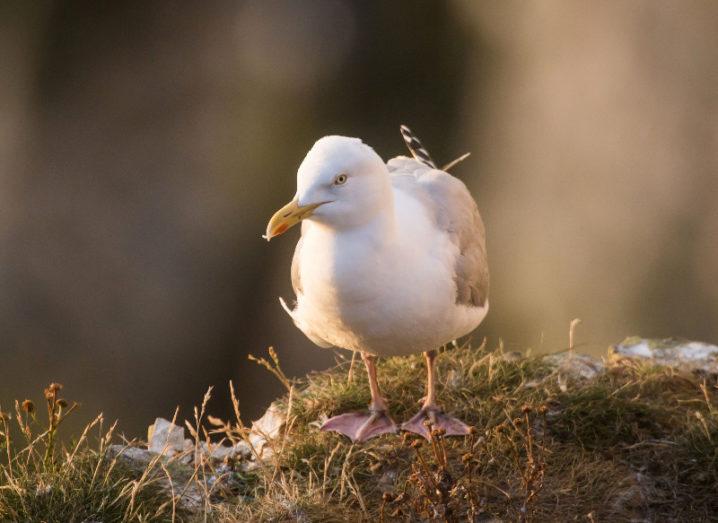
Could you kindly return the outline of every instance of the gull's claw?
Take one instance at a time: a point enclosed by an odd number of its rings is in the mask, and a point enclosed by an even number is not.
[[[332,431],[340,433],[348,437],[354,442],[361,442],[386,433],[397,433],[397,426],[385,411],[370,411],[365,413],[348,413],[339,415],[331,418],[324,423],[320,430],[325,431]]]
[[[446,414],[437,407],[423,407],[419,412],[408,421],[402,424],[401,430],[412,432],[422,436],[428,440],[430,437],[429,429],[425,423],[428,419],[432,429],[443,428],[446,436],[463,436],[469,434],[471,428],[460,420]]]

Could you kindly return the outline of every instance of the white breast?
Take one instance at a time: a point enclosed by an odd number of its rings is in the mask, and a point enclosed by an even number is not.
[[[456,289],[453,276],[456,248],[445,234],[438,234],[424,207],[416,200],[400,191],[394,191],[394,210],[363,227],[340,231],[315,223],[308,223],[304,230],[300,264],[302,289],[294,315],[301,329],[303,325],[335,346],[383,355],[404,355],[433,349],[474,329],[487,313],[488,304],[482,309],[456,304]]]

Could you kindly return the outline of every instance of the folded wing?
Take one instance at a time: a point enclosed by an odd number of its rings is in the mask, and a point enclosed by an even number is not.
[[[401,156],[390,160],[387,164],[395,188],[407,192],[425,205],[430,215],[434,217],[437,228],[446,233],[457,247],[458,253],[454,265],[454,278],[456,285],[456,303],[474,307],[483,307],[488,299],[489,285],[489,277],[485,239],[485,229],[477,205],[463,182],[446,172],[436,169],[417,159]]]

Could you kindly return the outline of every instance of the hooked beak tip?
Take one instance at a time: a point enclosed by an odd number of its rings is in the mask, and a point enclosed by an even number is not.
[[[275,237],[284,233],[292,227],[310,215],[316,206],[312,205],[306,206],[300,206],[295,198],[275,213],[269,221],[264,238],[268,241]]]

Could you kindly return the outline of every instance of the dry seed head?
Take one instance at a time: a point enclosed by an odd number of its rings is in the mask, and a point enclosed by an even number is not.
[[[422,440],[418,439],[414,439],[411,443],[410,445],[411,447],[416,449],[421,448],[423,444]]]
[[[66,400],[61,398],[61,399],[58,400],[57,403],[60,407],[64,409],[65,408],[69,405],[68,404]]]
[[[224,421],[214,416],[210,415],[208,415],[207,419],[210,424],[217,427],[224,427],[225,425]]]
[[[471,453],[465,453],[462,457],[462,463],[466,464],[470,462],[473,456],[472,457]]]
[[[22,402],[21,407],[23,411],[29,414],[30,414],[34,413],[35,409],[34,403],[31,400],[27,399]]]
[[[522,413],[530,413],[532,410],[531,406],[527,404],[524,404],[521,409]]]
[[[545,415],[548,411],[549,410],[547,405],[541,405],[538,410],[541,415]]]
[[[49,385],[48,390],[52,392],[56,392],[62,390],[63,386],[63,385],[59,383],[54,382]]]
[[[446,429],[445,429],[442,427],[435,429],[432,431],[432,435],[435,436],[444,436],[446,433]]]
[[[515,418],[513,421],[513,422],[516,426],[520,426],[523,422],[524,421],[520,418]]]
[[[385,492],[382,496],[382,500],[385,502],[392,502],[394,498],[394,497],[391,493],[387,492]]]

